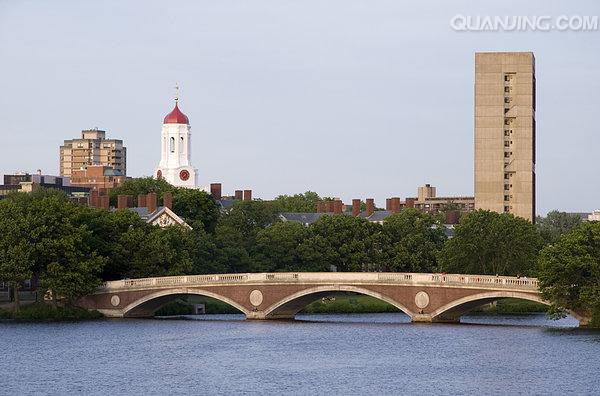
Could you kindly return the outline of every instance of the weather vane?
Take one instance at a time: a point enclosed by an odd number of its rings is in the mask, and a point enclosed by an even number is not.
[[[179,96],[179,86],[176,82],[175,89],[175,101],[178,102]]]

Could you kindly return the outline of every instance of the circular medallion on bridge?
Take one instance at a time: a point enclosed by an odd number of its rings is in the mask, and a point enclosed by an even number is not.
[[[430,301],[429,296],[426,292],[422,291],[421,291],[416,294],[415,299],[415,303],[417,307],[421,309],[426,308],[429,304]]]
[[[113,295],[110,300],[111,304],[116,307],[117,306],[120,304],[120,297],[117,295]]]
[[[253,290],[250,294],[249,298],[252,305],[256,307],[260,305],[263,301],[263,295],[261,291],[259,290]]]

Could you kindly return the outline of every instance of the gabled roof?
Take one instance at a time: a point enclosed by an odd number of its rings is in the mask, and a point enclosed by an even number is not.
[[[192,228],[180,217],[170,209],[168,207],[160,206],[155,211],[150,213],[147,207],[137,207],[129,208],[127,209],[138,214],[138,216],[144,220],[148,223],[154,224],[161,216],[165,215],[172,219],[176,223],[185,227],[191,230]]]
[[[367,217],[368,220],[372,222],[379,222],[384,221],[384,219],[393,214],[391,211],[383,210],[385,211],[375,211],[371,216]]]
[[[306,225],[311,224],[315,222],[324,216],[332,215],[332,213],[280,213],[280,218],[284,221],[289,221],[298,222]]]
[[[216,202],[224,209],[228,209],[234,205],[236,201],[237,200],[227,199],[222,199]]]

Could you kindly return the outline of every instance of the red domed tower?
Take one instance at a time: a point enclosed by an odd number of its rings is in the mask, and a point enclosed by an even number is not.
[[[161,159],[159,164],[155,171],[154,178],[163,178],[174,186],[183,187],[195,188],[197,184],[197,170],[191,164],[191,137],[189,119],[178,107],[178,86],[176,89],[175,106],[171,112],[165,116],[162,129],[161,138]]]

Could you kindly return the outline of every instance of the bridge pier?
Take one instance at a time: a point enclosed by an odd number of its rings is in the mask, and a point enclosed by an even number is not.
[[[434,318],[429,314],[413,314],[411,317],[411,322],[416,323],[460,323],[460,317],[441,317],[439,316]]]

